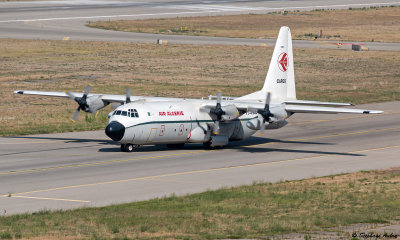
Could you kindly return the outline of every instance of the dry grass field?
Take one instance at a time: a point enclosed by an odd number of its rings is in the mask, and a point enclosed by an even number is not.
[[[276,38],[277,32],[281,26],[290,26],[293,35],[293,39],[313,39],[321,28],[323,32],[322,40],[355,41],[398,42],[400,42],[400,7],[384,7],[380,8],[368,8],[345,10],[317,10],[305,12],[290,12],[263,14],[255,14],[224,16],[170,18],[150,20],[108,21],[92,22],[87,26],[99,28],[122,31],[154,33],[167,34],[176,34],[252,38]],[[187,32],[179,31],[182,26],[187,26]]]
[[[205,192],[182,197],[171,197],[96,208],[87,208],[63,211],[43,211],[31,214],[23,214],[0,218],[0,239],[134,239],[269,239],[269,236],[275,236],[279,239],[286,239],[281,234],[298,233],[304,234],[304,239],[350,239],[353,232],[375,233],[378,226],[386,225],[400,216],[400,168],[381,171],[362,172],[296,181],[288,181],[276,183],[264,183]]]
[[[0,42],[0,135],[10,135],[100,129],[105,126],[110,108],[106,107],[95,120],[93,115],[82,113],[75,124],[69,121],[77,106],[73,100],[12,94],[14,90],[22,89],[56,91],[83,91],[88,83],[93,84],[92,92],[120,94],[124,94],[126,85],[132,86],[132,94],[139,95],[187,97],[196,98],[212,94],[221,89],[224,95],[239,96],[258,90],[262,87],[273,49],[271,47],[183,45],[166,45],[98,42],[46,41],[24,40],[2,40]],[[299,99],[321,100],[360,103],[400,100],[400,69],[398,65],[400,58],[399,52],[355,52],[342,50],[312,49],[294,49],[297,90]]]

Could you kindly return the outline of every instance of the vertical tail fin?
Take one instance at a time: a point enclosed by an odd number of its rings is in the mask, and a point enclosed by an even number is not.
[[[296,99],[295,82],[294,71],[293,54],[291,33],[289,27],[281,27],[279,34],[271,60],[269,68],[262,91],[264,93],[271,92],[272,98],[281,100],[292,99]]]
[[[267,92],[271,92],[272,101],[287,100],[292,100],[296,99],[295,81],[294,72],[293,54],[291,33],[289,27],[283,26],[280,30],[276,43],[275,48],[271,60],[266,78],[262,90],[242,97],[239,99],[246,100],[261,100],[265,99]]]

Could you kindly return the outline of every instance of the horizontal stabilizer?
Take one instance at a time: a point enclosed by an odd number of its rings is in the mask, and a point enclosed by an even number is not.
[[[333,114],[340,113],[348,113],[367,114],[379,114],[383,113],[383,111],[375,110],[369,110],[357,109],[345,108],[325,107],[318,106],[298,105],[286,105],[285,107],[286,111],[293,113],[325,113],[329,114],[329,113]]]

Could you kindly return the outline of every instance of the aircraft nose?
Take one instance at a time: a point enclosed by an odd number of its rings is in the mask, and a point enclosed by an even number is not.
[[[105,131],[106,135],[112,139],[112,140],[117,141],[121,140],[123,137],[125,132],[125,128],[121,123],[113,121],[114,122],[109,123],[106,128]]]

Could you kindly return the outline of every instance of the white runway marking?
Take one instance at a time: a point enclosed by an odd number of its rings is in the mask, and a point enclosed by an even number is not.
[[[275,8],[253,7],[247,7],[245,6],[241,7],[231,6],[209,5],[200,5],[195,6],[191,5],[179,5],[167,7],[162,8],[188,9],[196,9],[194,10],[204,9],[201,11],[177,12],[178,13],[154,13],[134,14],[118,15],[96,16],[87,16],[69,17],[51,18],[29,19],[20,19],[4,20],[0,21],[0,23],[32,22],[43,21],[70,20],[92,19],[109,18],[137,17],[150,16],[155,16],[160,17],[170,15],[181,15],[194,14],[209,13],[228,12],[251,11],[263,11],[286,10],[315,9],[322,8],[330,8],[353,7],[375,6],[392,5],[396,5],[400,4],[400,2],[383,2],[378,3],[352,4],[328,5],[305,6],[299,7],[281,7]]]
[[[78,202],[85,203],[89,203],[92,201],[83,200],[67,199],[54,198],[40,197],[21,196],[11,196],[14,198],[24,198],[29,199],[46,200],[60,201],[73,202]]]

